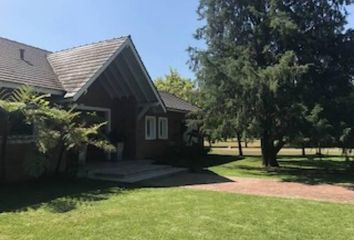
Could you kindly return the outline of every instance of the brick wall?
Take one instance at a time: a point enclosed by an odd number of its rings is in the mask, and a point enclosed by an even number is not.
[[[34,145],[31,143],[8,143],[7,149],[6,160],[6,178],[8,182],[20,181],[25,180],[30,178],[29,174],[26,170],[26,166],[29,166],[30,162],[28,161],[32,161],[35,157],[34,152]]]
[[[169,111],[165,114],[158,114],[148,113],[138,122],[137,131],[137,159],[150,159],[159,158],[168,155],[167,151],[173,148],[179,148],[183,143],[183,136],[185,115],[184,113],[174,112]],[[145,116],[156,116],[156,124],[158,124],[158,117],[168,117],[168,139],[159,139],[157,132],[156,133],[156,140],[145,140]],[[158,131],[158,127],[157,126],[155,130]]]

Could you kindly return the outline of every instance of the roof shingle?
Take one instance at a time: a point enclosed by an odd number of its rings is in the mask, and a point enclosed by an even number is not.
[[[0,37],[0,81],[17,84],[21,84],[45,88],[53,90],[63,90],[61,83],[60,83],[47,60],[47,57],[50,52],[42,49],[37,48]],[[24,59],[21,59],[20,54],[20,49],[24,49]]]
[[[53,53],[47,57],[64,89],[67,93],[67,95],[72,96],[84,86],[103,66],[118,50],[125,42],[129,38],[125,37],[112,39],[68,49]]]
[[[105,65],[124,44],[130,37],[121,37],[72,48],[52,53],[52,52],[30,46],[0,37],[0,81],[18,84],[23,84],[38,87],[61,91],[69,96],[73,96]],[[170,110],[174,110],[186,112],[195,111],[199,109],[184,100],[164,91],[160,91],[160,96],[166,107]],[[20,49],[25,49],[24,60],[20,56]]]
[[[176,110],[186,112],[198,111],[199,109],[199,108],[184,100],[170,93],[163,91],[159,91],[159,93],[165,105],[168,110]]]

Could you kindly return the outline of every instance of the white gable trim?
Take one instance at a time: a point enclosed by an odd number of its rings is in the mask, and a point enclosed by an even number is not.
[[[157,90],[140,57],[132,41],[130,35],[127,39],[116,51],[102,67],[85,83],[83,87],[82,87],[74,94],[67,94],[66,93],[65,98],[71,98],[75,102],[84,94],[93,83],[108,67],[124,49],[128,46],[129,46],[143,71],[144,75],[145,76],[159,103],[165,113],[167,112],[166,108]]]
[[[148,72],[144,64],[143,63],[141,58],[133,42],[132,41],[130,35],[129,38],[129,45],[132,50],[134,55],[138,61],[139,64],[144,73],[144,74],[148,81],[150,86],[153,90],[153,91],[165,113],[167,112],[166,107],[159,94]]]

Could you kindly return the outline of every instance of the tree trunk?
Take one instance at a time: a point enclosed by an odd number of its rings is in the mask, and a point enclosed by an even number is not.
[[[1,163],[1,182],[5,182],[6,180],[6,162],[7,148],[7,144],[9,131],[8,127],[9,123],[8,124],[8,119],[6,119],[3,124],[3,132],[1,140],[1,153],[0,157]]]
[[[303,144],[302,147],[302,156],[306,156],[305,146]]]
[[[343,147],[342,150],[343,152],[342,153],[345,157],[345,161],[349,161],[350,160],[349,157],[347,149]]]
[[[321,144],[318,144],[318,151],[317,155],[321,156],[322,155],[322,151]]]
[[[266,132],[262,135],[261,139],[261,143],[262,159],[263,166],[268,167],[279,167],[279,163],[277,162],[276,157],[278,152],[274,145],[273,140],[270,138],[268,133]]]
[[[245,143],[245,148],[248,148],[248,139],[246,138],[244,139]]]
[[[237,132],[236,136],[237,134],[238,149],[239,156],[241,156],[242,158],[243,154],[242,143],[241,134]]]
[[[276,155],[277,155],[273,150],[269,149],[265,149],[263,150],[262,151],[262,156],[263,166],[268,167],[279,167],[279,164],[277,160],[276,159]]]

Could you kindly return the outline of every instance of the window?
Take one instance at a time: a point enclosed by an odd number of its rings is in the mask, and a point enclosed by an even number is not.
[[[163,117],[160,117],[159,120],[159,132],[158,130],[159,135],[159,139],[168,139],[168,119]]]
[[[145,139],[148,140],[152,140],[156,139],[156,118],[152,116],[146,116],[145,119]]]

